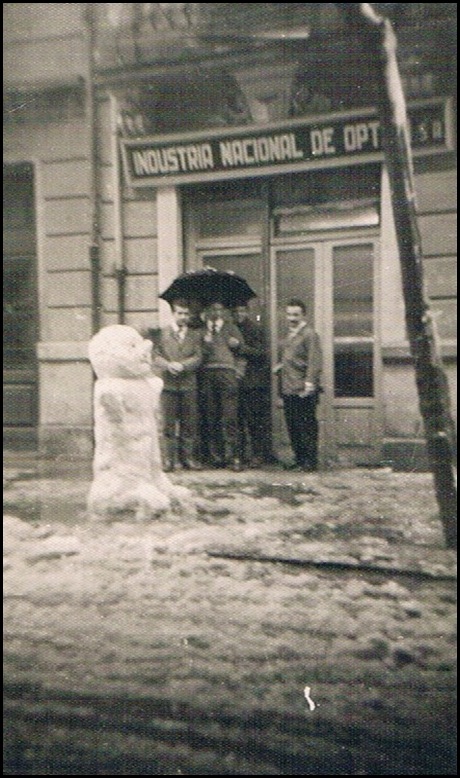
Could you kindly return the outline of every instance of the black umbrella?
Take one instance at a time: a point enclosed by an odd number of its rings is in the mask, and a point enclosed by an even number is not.
[[[210,267],[185,273],[177,277],[171,284],[159,297],[170,303],[178,299],[185,299],[189,301],[195,301],[204,306],[214,302],[220,302],[228,308],[247,303],[249,299],[256,297],[255,293],[244,278],[230,271],[223,271]]]

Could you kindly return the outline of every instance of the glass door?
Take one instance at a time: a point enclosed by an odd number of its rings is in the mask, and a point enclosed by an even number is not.
[[[230,271],[245,278],[257,296],[249,304],[251,316],[266,323],[267,318],[268,288],[268,277],[264,259],[267,255],[268,238],[264,237],[267,232],[267,209],[261,181],[243,180],[224,184],[216,184],[200,187],[191,187],[183,192],[184,230],[186,263],[186,269],[190,270],[210,266],[222,271]]]
[[[305,303],[307,310],[307,321],[321,336],[322,320],[320,305],[321,298],[318,292],[322,284],[321,280],[323,271],[320,252],[315,244],[289,244],[272,248],[270,273],[271,279],[271,304],[270,308],[271,358],[273,366],[279,361],[279,342],[285,331],[285,309],[290,299],[300,299]],[[272,402],[273,436],[276,450],[281,459],[290,460],[292,455],[283,416],[283,403],[281,397],[281,382],[279,376],[273,376],[272,381]],[[324,404],[321,399],[318,409],[318,416],[320,429],[319,440],[319,455],[320,463],[324,463]]]
[[[375,238],[367,239],[355,238],[276,246],[272,250],[272,296],[271,301],[272,357],[275,362],[278,357],[278,341],[284,326],[284,308],[290,297],[301,298],[307,306],[308,321],[320,335],[324,357],[322,381],[323,389],[318,414],[320,429],[320,459],[323,465],[338,463],[344,465],[362,464],[369,465],[379,462],[382,431],[380,383],[381,379],[377,300],[377,261],[378,244]],[[278,384],[273,383],[275,429],[281,450],[288,446],[282,418]]]
[[[382,435],[381,380],[381,364],[379,334],[378,285],[377,241],[364,239],[326,243],[323,247],[323,259],[330,282],[330,290],[324,289],[330,316],[326,326],[331,328],[327,341],[328,359],[326,363],[327,383],[329,387],[330,415],[333,430],[332,455],[339,463],[371,465],[380,462]]]

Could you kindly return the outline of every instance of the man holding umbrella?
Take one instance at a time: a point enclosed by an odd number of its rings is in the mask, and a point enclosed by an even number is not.
[[[207,457],[211,466],[218,467],[228,465],[233,471],[241,471],[243,467],[239,454],[238,425],[238,366],[237,353],[242,343],[242,337],[236,325],[231,321],[228,311],[220,301],[216,301],[206,306],[203,315],[205,326],[202,343],[203,359],[200,370],[200,402],[202,418],[202,438],[207,446]]]

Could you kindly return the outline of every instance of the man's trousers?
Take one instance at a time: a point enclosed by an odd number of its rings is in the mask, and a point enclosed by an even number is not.
[[[296,464],[303,468],[312,469],[317,469],[318,463],[318,438],[319,426],[316,415],[318,400],[318,393],[317,392],[306,397],[300,397],[296,395],[283,395],[283,408],[285,421]]]

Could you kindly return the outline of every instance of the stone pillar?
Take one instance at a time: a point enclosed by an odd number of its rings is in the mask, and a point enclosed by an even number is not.
[[[176,276],[183,272],[182,220],[179,189],[174,187],[159,187],[157,194],[157,221],[158,261],[158,287],[159,293],[163,292],[170,284]],[[169,304],[159,299],[159,317],[160,327],[170,322],[170,309]]]

